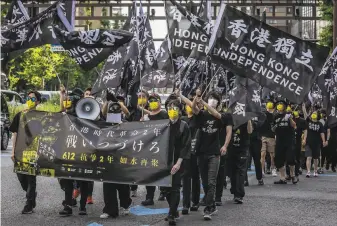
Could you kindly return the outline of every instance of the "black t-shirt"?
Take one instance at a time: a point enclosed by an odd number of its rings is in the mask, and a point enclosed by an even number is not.
[[[269,112],[265,112],[266,116],[266,118],[263,124],[260,129],[260,135],[264,137],[270,138],[274,138],[275,137],[275,133],[272,131],[272,127],[274,122],[274,114]]]
[[[250,142],[250,137],[247,130],[247,124],[249,123],[247,123],[240,125],[238,128],[234,129],[233,130],[231,142],[232,147],[237,148],[245,148],[249,146]]]
[[[285,118],[286,114],[278,114],[275,116],[274,123],[276,137],[276,141],[279,142],[283,143],[284,145],[289,144],[291,144],[292,146],[295,136],[295,132],[290,123],[290,118],[286,120]]]
[[[20,112],[16,114],[13,119],[10,126],[9,130],[13,133],[17,133],[19,128],[20,116],[21,118],[21,112]]]
[[[296,124],[296,142],[297,144],[301,144],[301,140],[303,132],[303,131],[307,129],[307,123],[305,119],[298,117],[300,118],[295,118],[293,119]]]
[[[321,140],[321,133],[324,133],[324,131],[322,123],[318,121],[317,122],[309,121],[307,127],[307,138],[306,143],[310,146],[314,147],[316,146],[320,146],[322,141]]]
[[[152,120],[158,120],[169,119],[167,112],[163,110],[160,111],[160,112],[155,115],[148,115],[149,119]]]
[[[196,118],[194,114],[192,117],[185,116],[181,117],[181,120],[187,123],[188,126],[190,131],[191,137],[191,153],[194,154],[195,154],[196,148],[195,149],[197,141],[201,139],[198,139],[199,132],[197,132],[198,130],[195,118]]]
[[[225,143],[227,133],[226,132],[226,127],[228,126],[232,126],[234,125],[232,115],[228,113],[221,113],[223,114],[225,127],[221,128],[220,133],[219,139],[220,143],[220,147],[222,147]]]
[[[200,138],[199,136],[200,141],[197,146],[196,153],[199,155],[203,154],[212,155],[220,155],[220,147],[219,136],[220,130],[224,127],[226,119],[225,120],[225,115],[222,115],[222,119],[220,120],[211,115],[208,111],[203,111],[202,109],[196,117],[197,126],[200,130]]]

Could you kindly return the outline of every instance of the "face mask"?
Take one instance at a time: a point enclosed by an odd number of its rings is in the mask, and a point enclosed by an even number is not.
[[[35,107],[36,106],[36,102],[35,102],[31,100],[27,100],[26,103],[28,107],[28,109],[31,109]]]
[[[186,109],[186,113],[188,114],[192,114],[193,112],[191,107],[187,105],[185,109]]]
[[[268,102],[266,106],[266,108],[270,110],[274,108],[274,104],[272,102]]]
[[[289,114],[292,110],[290,106],[289,105],[286,109],[286,110]]]
[[[299,112],[298,111],[294,111],[293,113],[295,118],[298,118],[299,116]]]
[[[324,114],[320,113],[322,114],[320,115],[322,119],[325,118]]]
[[[317,113],[313,113],[311,116],[312,121],[313,120],[317,120]]]
[[[217,106],[218,101],[214,99],[209,99],[208,101],[208,105],[214,108],[218,107]]]
[[[72,101],[68,100],[69,101],[63,101],[63,106],[67,109],[71,107],[72,105]]]
[[[227,107],[223,108],[223,112],[227,112],[229,110],[226,108]]]
[[[145,105],[147,101],[145,98],[138,98],[138,105]]]
[[[172,121],[177,119],[179,115],[179,110],[170,109],[169,111],[168,109],[168,115],[170,120],[172,120]]]
[[[150,110],[157,110],[159,107],[159,103],[157,102],[150,102],[149,105]]]
[[[284,109],[284,108],[283,104],[278,104],[277,107],[278,112],[279,111],[283,111]]]

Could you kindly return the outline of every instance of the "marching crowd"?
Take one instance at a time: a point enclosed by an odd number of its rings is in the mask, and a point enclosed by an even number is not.
[[[204,206],[203,215],[204,220],[211,220],[213,215],[217,212],[217,207],[222,205],[222,197],[223,191],[227,186],[226,177],[230,178],[230,191],[233,196],[233,203],[242,204],[245,196],[245,186],[249,186],[247,174],[253,159],[258,185],[264,185],[263,179],[266,173],[278,178],[273,184],[283,185],[290,183],[295,184],[299,182],[299,177],[304,169],[308,178],[317,176],[331,166],[332,171],[336,173],[337,153],[336,145],[337,139],[337,127],[329,128],[326,121],[326,111],[316,104],[293,105],[286,100],[279,97],[271,97],[265,101],[263,114],[258,117],[247,119],[245,123],[234,127],[232,112],[228,108],[228,104],[216,91],[210,91],[203,97],[199,88],[194,95],[187,97],[183,96],[178,90],[169,96],[165,103],[165,111],[161,107],[161,100],[159,95],[155,93],[149,94],[146,90],[139,91],[137,108],[129,109],[124,105],[124,99],[120,97],[112,98],[108,94],[107,101],[114,101],[119,103],[122,111],[123,121],[138,121],[170,119],[170,147],[173,147],[172,187],[159,187],[160,193],[158,200],[162,201],[166,199],[169,206],[169,213],[165,219],[171,225],[176,225],[176,221],[179,216],[178,209],[181,187],[183,192],[182,204],[183,208],[181,213],[185,215],[192,211],[197,211],[200,206]],[[101,218],[117,217],[129,213],[132,202],[132,197],[136,197],[138,186],[112,183],[103,183],[104,207]],[[60,184],[65,193],[65,198],[62,204],[64,208],[58,213],[63,216],[70,216],[80,193],[80,215],[86,215],[86,204],[93,204],[92,194],[94,182],[64,179],[59,179]],[[36,203],[36,176],[17,174],[22,187],[26,192],[27,201],[22,212],[24,214],[32,213]],[[65,97],[62,89],[60,103],[64,112],[75,115],[76,98]],[[41,96],[37,91],[32,91],[28,93],[27,105],[30,110],[34,110],[41,100]],[[140,203],[144,206],[154,205],[155,186],[146,186],[146,198]],[[19,126],[20,113],[14,117],[10,130],[13,134],[13,149],[12,158],[14,161],[15,143]],[[92,98],[90,87],[78,95],[82,98]],[[102,120],[107,113],[107,102],[102,106]],[[201,181],[205,197],[200,200],[200,183]]]

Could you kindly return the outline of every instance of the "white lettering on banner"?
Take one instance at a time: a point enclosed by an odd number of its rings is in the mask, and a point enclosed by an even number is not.
[[[260,47],[264,48],[266,47],[264,43],[270,43],[270,41],[268,39],[270,35],[269,31],[262,28],[261,27],[261,32],[259,29],[255,28],[255,30],[251,33],[251,37],[250,38],[251,42],[255,42],[253,41],[257,40],[257,45]]]
[[[76,47],[65,51],[69,54],[68,55],[75,58],[78,64],[82,64],[84,62],[88,62],[93,59],[101,52],[103,51],[103,48],[90,49],[92,50],[90,51],[89,51],[84,48],[80,47]],[[86,54],[83,54],[84,53]]]
[[[249,32],[246,29],[247,25],[245,23],[244,25],[244,20],[235,20],[234,22],[230,22],[231,25],[227,28],[232,29],[231,35],[237,37],[235,38],[239,38],[242,32],[247,33]]]

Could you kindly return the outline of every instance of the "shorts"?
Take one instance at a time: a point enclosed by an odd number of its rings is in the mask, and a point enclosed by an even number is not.
[[[312,157],[314,159],[319,159],[320,155],[320,146],[313,147],[308,145],[306,145],[305,148],[305,157]]]
[[[270,153],[273,154],[275,153],[275,138],[262,137],[262,145],[261,152],[265,152],[265,151]]]
[[[295,165],[296,161],[296,155],[295,148],[293,144],[289,144],[289,142],[280,142],[275,145],[275,165],[278,169],[284,166],[285,166],[286,163],[291,166]]]

